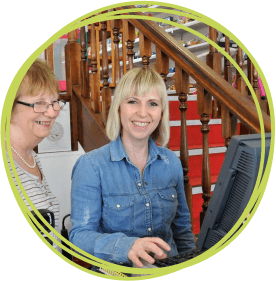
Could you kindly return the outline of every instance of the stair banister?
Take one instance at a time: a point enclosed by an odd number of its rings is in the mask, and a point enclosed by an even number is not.
[[[142,33],[147,37],[171,59],[174,61],[200,85],[222,104],[254,133],[261,133],[259,118],[255,104],[243,96],[218,74],[210,68],[205,65],[201,60],[169,35],[155,23],[149,20],[133,19],[130,18],[129,21]],[[271,125],[270,118],[267,114],[263,113],[263,119],[265,131],[270,133],[271,129]],[[141,13],[137,13],[131,12],[127,13],[127,9],[134,8],[130,6],[125,6],[115,9],[120,10],[124,10],[124,14],[133,15],[144,15]]]

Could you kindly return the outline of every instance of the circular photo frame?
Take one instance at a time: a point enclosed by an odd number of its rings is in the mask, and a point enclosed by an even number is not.
[[[60,257],[81,270],[94,275],[111,279],[121,279],[126,278],[125,273],[133,275],[132,279],[146,279],[164,276],[199,263],[216,254],[223,249],[235,239],[241,232],[251,219],[260,203],[263,196],[268,179],[272,163],[272,158],[274,146],[274,112],[271,95],[265,78],[261,69],[254,58],[240,40],[234,36],[231,32],[216,22],[202,14],[196,12],[190,9],[162,2],[152,2],[151,7],[143,7],[145,2],[125,2],[104,7],[80,17],[63,28],[56,33],[30,56],[22,66],[18,72],[11,85],[6,98],[2,115],[1,138],[2,136],[2,152],[4,156],[6,149],[4,140],[5,132],[9,132],[9,126],[12,106],[15,95],[19,85],[27,70],[36,58],[48,47],[64,35],[80,28],[83,26],[106,21],[122,19],[132,19],[138,22],[143,21],[158,22],[160,27],[167,32],[170,27],[175,34],[177,28],[192,35],[202,41],[199,45],[207,41],[208,47],[212,46],[209,53],[214,54],[220,53],[225,57],[224,64],[227,60],[236,69],[248,90],[255,105],[260,124],[260,133],[262,137],[262,152],[260,160],[260,171],[256,180],[255,188],[249,201],[241,216],[230,231],[213,247],[201,255],[184,263],[178,264],[164,268],[144,269],[141,276],[141,269],[133,268],[129,268],[107,262],[91,255],[80,249],[66,239],[46,221],[45,225],[51,229],[54,234],[54,238],[41,227],[38,230],[33,224],[34,221],[39,226],[37,219],[33,216],[23,201],[17,190],[7,164],[7,159],[4,157],[4,162],[10,183],[16,199],[24,215],[36,233],[41,237],[42,241],[52,249]],[[227,53],[218,43],[213,41],[208,34],[203,34],[191,28],[192,25],[187,22],[180,22],[187,20],[187,13],[191,22],[196,21],[213,28],[226,37],[231,38],[232,42],[242,49],[243,53],[253,65],[261,81],[267,99],[270,114],[271,130],[272,137],[269,155],[266,156],[264,151],[265,143],[265,132],[267,132],[267,123],[262,114],[262,109],[259,102],[253,82],[245,75],[240,66],[233,58],[230,53]],[[106,273],[115,272],[119,274],[113,277],[92,271],[77,263],[69,260],[57,250],[52,248],[44,241],[41,232],[62,249],[69,253],[77,259],[89,264],[96,265],[100,264]],[[19,180],[13,163],[11,149],[7,148],[7,153],[10,155],[12,169],[13,169],[17,183],[22,193],[34,211],[38,218],[44,222],[45,218],[38,212]],[[171,21],[170,17],[173,13],[179,17],[179,22]],[[128,15],[122,14],[122,10],[118,9],[123,6],[129,6],[124,12],[127,10]],[[157,13],[165,13],[163,18],[156,17]],[[213,55],[213,62],[208,66],[215,65],[215,59]],[[7,135],[7,147],[8,147],[10,139]],[[143,55],[147,56],[147,50],[145,49]],[[63,245],[64,243],[70,246],[70,249]],[[212,57],[210,54],[205,62]],[[266,168],[264,166],[264,161],[267,161]],[[197,45],[194,41],[192,45],[186,47]],[[173,69],[169,68],[169,72],[173,72]],[[135,13],[143,12],[145,15]],[[108,83],[113,83],[112,78]],[[200,92],[200,86],[196,89]],[[137,273],[140,276],[134,277]],[[136,7],[130,7],[132,5],[136,5]],[[251,129],[255,126],[251,125]]]

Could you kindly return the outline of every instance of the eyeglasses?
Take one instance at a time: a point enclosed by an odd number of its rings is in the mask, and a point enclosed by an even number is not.
[[[66,102],[62,100],[58,100],[51,103],[50,103],[44,101],[40,101],[32,104],[23,102],[21,101],[17,101],[17,103],[27,106],[32,107],[35,113],[43,113],[47,111],[50,105],[52,106],[54,111],[59,111],[63,109],[66,104]]]

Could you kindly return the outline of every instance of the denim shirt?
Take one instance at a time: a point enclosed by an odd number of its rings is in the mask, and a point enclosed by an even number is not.
[[[130,265],[128,253],[136,239],[144,237],[159,237],[171,246],[171,251],[166,252],[169,257],[188,252],[195,248],[193,235],[191,231],[190,216],[184,193],[182,166],[176,154],[164,147],[157,147],[153,140],[149,139],[149,156],[142,177],[138,168],[132,163],[124,150],[120,137],[99,149],[94,150],[80,157],[73,168],[72,177],[71,204],[71,218],[72,226],[69,237],[71,242],[83,250],[103,260],[114,263]]]

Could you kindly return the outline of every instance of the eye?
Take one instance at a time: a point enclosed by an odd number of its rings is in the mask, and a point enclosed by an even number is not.
[[[155,102],[150,102],[150,106],[158,106],[159,104]]]
[[[130,100],[126,103],[130,104],[134,104],[137,103],[136,100]]]

